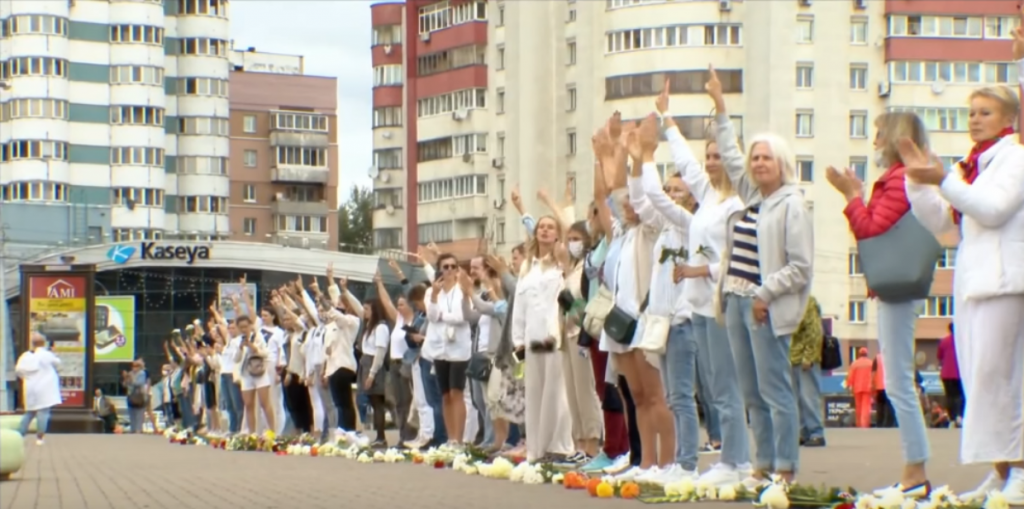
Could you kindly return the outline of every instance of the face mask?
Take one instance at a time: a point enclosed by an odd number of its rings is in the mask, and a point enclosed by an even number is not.
[[[495,313],[500,314],[506,314],[508,306],[506,300],[499,300],[494,306]]]
[[[889,166],[885,159],[884,152],[882,149],[879,149],[874,151],[873,159],[876,166],[880,168],[886,168]]]
[[[573,258],[578,259],[582,257],[583,253],[583,245],[582,241],[570,241],[568,244],[568,249],[569,253]]]

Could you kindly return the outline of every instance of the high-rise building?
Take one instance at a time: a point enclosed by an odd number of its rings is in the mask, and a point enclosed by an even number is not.
[[[708,65],[714,64],[724,85],[729,113],[744,138],[769,130],[788,138],[797,157],[796,167],[806,198],[814,210],[816,246],[814,291],[841,338],[855,340],[876,338],[875,307],[867,297],[853,241],[842,212],[845,205],[823,177],[827,166],[850,167],[869,185],[883,170],[873,165],[873,119],[885,111],[911,109],[919,113],[933,133],[933,146],[949,163],[972,145],[966,133],[967,94],[981,84],[1017,84],[1016,67],[1010,64],[1010,30],[1017,25],[1017,4],[998,0],[945,1],[867,0],[828,1],[638,0],[508,2],[413,0],[372,5],[374,86],[374,188],[379,209],[374,216],[375,246],[414,252],[416,245],[434,241],[443,249],[465,257],[484,246],[504,253],[526,236],[507,198],[518,187],[530,212],[543,212],[535,194],[542,188],[555,198],[568,186],[581,213],[593,192],[593,160],[588,146],[591,134],[614,110],[631,120],[648,115],[666,80],[672,84],[671,113],[698,157],[703,157],[712,106],[704,91]],[[935,294],[922,308],[919,338],[940,338],[952,314],[950,270],[957,238],[942,239],[949,248],[936,273]],[[662,173],[673,171],[667,146],[656,154]]]

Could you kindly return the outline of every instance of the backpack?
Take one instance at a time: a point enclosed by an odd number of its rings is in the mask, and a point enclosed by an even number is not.
[[[843,363],[840,342],[836,337],[829,335],[823,335],[820,366],[823,371],[829,371],[840,368]]]

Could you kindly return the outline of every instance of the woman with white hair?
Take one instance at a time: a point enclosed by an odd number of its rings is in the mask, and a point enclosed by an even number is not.
[[[961,461],[968,464],[992,464],[993,470],[977,489],[962,496],[965,500],[978,501],[999,490],[1010,505],[1024,505],[1024,311],[1024,152],[1014,131],[1021,105],[1015,91],[1003,85],[976,89],[970,96],[969,134],[975,145],[956,172],[947,172],[940,162],[907,139],[901,140],[900,153],[906,167],[908,197],[913,212],[920,222],[936,235],[958,228],[960,235],[954,279],[956,350],[966,402],[961,439]],[[1024,31],[1019,27],[1014,31],[1013,54],[1019,69],[1024,74]]]
[[[37,437],[37,445],[42,445],[49,421],[52,407],[62,404],[59,376],[57,370],[61,363],[60,359],[49,350],[45,337],[38,333],[32,333],[30,350],[22,354],[17,361],[15,368],[16,374],[23,381],[25,402],[24,406],[25,412],[22,418],[19,429],[22,436],[27,435],[31,420],[36,419]]]
[[[783,139],[770,134],[755,137],[745,158],[738,145],[735,130],[727,114],[721,84],[711,67],[706,88],[716,107],[716,136],[725,169],[746,208],[731,215],[727,223],[727,235],[722,264],[726,271],[718,282],[719,311],[723,312],[741,389],[754,434],[756,449],[754,472],[742,482],[751,489],[768,483],[768,474],[775,474],[790,483],[797,472],[799,456],[797,404],[791,381],[790,340],[801,321],[809,298],[813,266],[813,230],[812,217],[798,187],[794,183],[792,153]]]

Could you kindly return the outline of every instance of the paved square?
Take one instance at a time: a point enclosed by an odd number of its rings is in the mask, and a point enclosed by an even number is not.
[[[128,509],[151,508],[186,509],[336,509],[343,506],[364,509],[447,509],[451,508],[530,509],[600,507],[610,509],[640,506],[638,501],[596,500],[579,491],[568,491],[556,486],[527,486],[408,464],[362,464],[340,458],[280,457],[265,453],[227,452],[206,447],[171,445],[162,437],[123,435],[52,435],[41,448],[26,440],[26,465],[9,481],[0,483],[0,509]],[[895,429],[878,430],[828,429],[828,447],[802,450],[800,480],[805,483],[852,486],[869,490],[896,481],[901,468],[899,436]],[[986,474],[986,468],[957,466],[959,430],[930,430],[933,457],[928,468],[934,485],[948,484],[959,490],[971,489]],[[701,456],[702,470],[712,463],[718,456]]]

